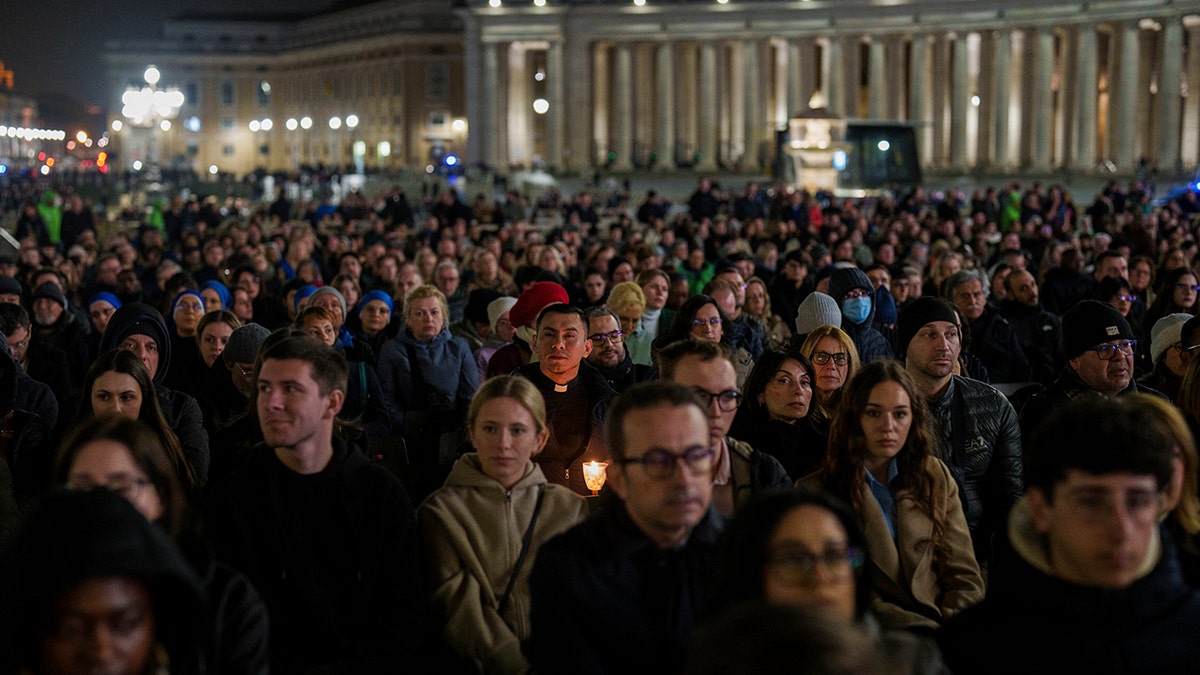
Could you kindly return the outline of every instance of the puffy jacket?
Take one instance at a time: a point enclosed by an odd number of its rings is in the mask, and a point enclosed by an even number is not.
[[[766,453],[757,451],[748,444],[726,436],[726,446],[730,453],[731,467],[731,481],[733,485],[735,502],[739,507],[757,491],[776,489],[787,489],[793,486],[792,480],[776,458]]]
[[[478,385],[478,369],[467,343],[460,338],[452,336],[448,328],[443,327],[442,331],[428,342],[416,340],[408,330],[403,330],[394,338],[385,344],[379,358],[378,377],[395,429],[403,428],[407,412],[415,410],[439,410],[465,412]],[[415,355],[418,376],[414,376],[414,364],[410,362],[410,354]],[[418,377],[427,387],[421,391],[416,390]]]
[[[1039,307],[1030,307],[1024,304],[1010,300],[1000,302],[999,312],[1008,322],[1030,366],[1033,380],[1043,384],[1049,384],[1066,364],[1063,354],[1061,321],[1057,316]]]
[[[970,324],[971,337],[970,352],[978,357],[987,368],[990,382],[997,383],[1014,383],[1029,382],[1033,380],[1032,370],[1020,342],[1007,320],[990,307],[985,307],[983,314]]]
[[[1067,366],[1053,383],[1031,395],[1019,412],[1019,421],[1023,444],[1029,444],[1039,425],[1051,412],[1065,403],[1080,396],[1101,394],[1087,385],[1070,366]],[[1142,386],[1131,380],[1129,386],[1116,395],[1121,396],[1138,392],[1166,398],[1162,393],[1148,387]]]

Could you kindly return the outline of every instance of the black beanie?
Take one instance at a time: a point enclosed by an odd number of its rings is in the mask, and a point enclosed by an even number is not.
[[[946,300],[933,296],[921,296],[914,300],[903,309],[899,314],[896,331],[897,335],[897,355],[902,358],[906,353],[910,341],[922,327],[931,322],[942,321],[958,325],[958,317],[954,307]]]
[[[833,297],[840,307],[843,303],[845,295],[852,289],[859,288],[866,290],[874,296],[875,289],[870,280],[862,270],[856,267],[836,268],[830,276],[829,287],[829,295]]]
[[[1128,322],[1117,310],[1107,303],[1094,300],[1083,300],[1068,309],[1062,317],[1062,326],[1064,355],[1068,360],[1077,357],[1092,347],[1115,340],[1137,339]]]
[[[490,303],[502,295],[500,292],[490,288],[478,288],[471,291],[468,296],[468,300],[464,310],[464,317],[473,322],[486,325],[490,323],[487,308]]]

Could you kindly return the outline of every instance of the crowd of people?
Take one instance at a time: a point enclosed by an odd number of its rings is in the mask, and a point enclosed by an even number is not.
[[[114,227],[69,185],[31,182],[6,186],[0,204],[14,212],[19,251],[0,264],[0,673],[818,673],[962,674],[1028,672],[1195,673],[1200,647],[1200,480],[1195,435],[1200,426],[1200,264],[1196,193],[1156,202],[1146,184],[1111,182],[1085,206],[1060,186],[1016,183],[966,194],[915,189],[858,200],[752,182],[733,191],[702,177],[688,200],[557,192],[465,198],[449,187],[410,200],[400,187],[340,200],[237,200],[179,194],[148,207],[135,230]]]

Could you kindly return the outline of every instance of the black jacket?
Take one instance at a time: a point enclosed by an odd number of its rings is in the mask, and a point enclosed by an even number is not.
[[[971,335],[970,352],[982,361],[988,371],[989,381],[993,383],[1020,383],[1033,381],[1033,373],[1023,348],[1015,332],[1005,318],[989,306],[985,306],[983,314],[970,324]]]
[[[1021,429],[1023,445],[1028,446],[1040,423],[1062,404],[1081,396],[1101,394],[1087,385],[1070,366],[1067,366],[1053,383],[1031,395],[1019,411],[1019,422]],[[1166,398],[1162,393],[1148,387],[1142,386],[1131,379],[1129,386],[1116,395],[1120,396],[1138,392]]]
[[[547,412],[551,435],[546,447],[532,459],[542,468],[548,480],[570,488],[580,495],[590,494],[584,481],[582,463],[589,460],[608,461],[609,454],[604,432],[604,422],[607,411],[616,394],[599,372],[584,360],[580,365],[578,375],[567,387],[584,386],[590,405],[591,413],[589,429],[591,434],[584,447],[559,447],[555,440],[555,423],[553,393],[554,383],[543,374],[539,363],[531,363],[518,369],[514,374],[521,375],[534,383],[547,399]]]
[[[596,368],[615,392],[619,393],[633,384],[658,379],[658,372],[653,366],[642,364],[634,364],[627,350],[625,350],[623,361],[611,368]]]
[[[1033,381],[1043,384],[1049,384],[1065,366],[1065,359],[1063,355],[1061,319],[1040,306],[1035,308],[1010,300],[1003,300],[999,306],[999,312],[1008,322],[1030,366]]]

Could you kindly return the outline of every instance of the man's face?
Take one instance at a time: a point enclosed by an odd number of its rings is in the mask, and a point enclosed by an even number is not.
[[[58,595],[50,607],[49,630],[44,632],[36,649],[41,656],[43,672],[79,672],[136,673],[150,670],[155,647],[154,610],[153,597],[145,584],[131,577],[101,576],[81,581]]]
[[[908,345],[906,356],[906,369],[911,373],[922,375],[935,380],[949,377],[960,354],[961,346],[959,330],[954,323],[943,321],[935,321],[926,324],[919,329]]]
[[[736,318],[735,313],[739,313],[736,304],[736,296],[728,290],[724,289],[720,289],[713,292],[711,296],[723,313],[732,320]]]
[[[421,279],[419,274],[415,267],[413,267],[400,274],[396,282],[398,297],[402,299],[409,292],[421,284]]]
[[[1039,289],[1036,280],[1032,274],[1026,271],[1014,271],[1007,281],[1012,288],[1010,295],[1011,299],[1017,302],[1030,307],[1037,307],[1039,302]]]
[[[31,331],[28,326],[22,326],[14,329],[10,334],[6,336],[8,344],[13,354],[14,360],[18,363],[22,363],[25,359],[30,339]]]
[[[887,270],[883,268],[875,268],[866,273],[867,276],[876,290],[890,284],[890,276]]]
[[[437,287],[448,297],[453,296],[459,287],[460,277],[458,270],[449,266],[439,268],[435,272],[435,279]]]
[[[261,366],[257,380],[257,410],[264,438],[268,446],[277,450],[295,448],[306,442],[316,440],[322,435],[331,433],[333,419],[340,410],[345,395],[340,390],[332,389],[323,396],[312,376],[312,366],[306,361],[298,359],[267,359]]]
[[[626,441],[625,457],[636,461],[651,452],[665,452],[677,456],[667,477],[656,479],[650,476],[645,465],[636,463],[614,464],[615,470],[610,466],[613,490],[624,502],[630,517],[640,530],[663,549],[680,545],[703,518],[711,502],[712,486],[711,468],[695,474],[678,456],[690,451],[709,448],[710,438],[707,419],[700,409],[691,404],[677,405],[663,405],[630,411],[624,419],[622,432]]]
[[[690,296],[690,290],[687,281],[683,279],[677,279],[670,282],[667,304],[671,309],[678,310]]]
[[[355,278],[358,278],[361,274],[362,265],[358,258],[354,256],[344,256],[341,261],[339,273],[346,274]]]
[[[1069,364],[1089,387],[1099,392],[1109,395],[1114,395],[1128,387],[1133,376],[1133,349],[1127,354],[1115,350],[1112,354],[1116,357],[1110,360],[1101,358],[1095,349],[1087,349],[1080,355],[1069,360]],[[1122,339],[1103,344],[1117,345],[1127,341]]]
[[[1128,269],[1126,259],[1118,256],[1110,256],[1102,259],[1097,265],[1095,271],[1096,280],[1109,276],[1121,277],[1119,278],[1128,279]]]
[[[97,270],[97,281],[109,287],[115,287],[117,283],[117,276],[121,268],[120,262],[115,258],[109,258],[100,263]]]
[[[118,349],[131,351],[139,357],[146,366],[152,378],[156,373],[159,361],[159,352],[157,342],[149,335],[136,334],[125,337],[118,346]]]
[[[539,325],[536,340],[536,347],[543,374],[561,385],[575,378],[581,361],[590,356],[593,348],[582,318],[574,314],[551,313],[544,316]]]
[[[1137,579],[1158,526],[1157,516],[1162,503],[1162,495],[1152,475],[1125,473],[1097,475],[1076,469],[1068,469],[1064,478],[1054,486],[1052,501],[1041,488],[1029,488],[1029,504],[1036,529],[1048,537],[1050,562],[1054,575],[1074,584],[1109,589],[1125,588]]]
[[[974,321],[982,315],[984,309],[986,298],[982,284],[978,279],[972,279],[958,286],[955,290],[952,298],[954,303],[964,315],[968,321]]]
[[[745,281],[740,272],[725,272],[715,278],[723,279],[733,285],[736,296],[736,305],[740,314],[740,308],[744,305],[745,299]],[[731,318],[736,318],[736,316],[731,316]]]
[[[34,319],[37,324],[41,326],[50,326],[59,320],[64,310],[61,304],[54,300],[47,298],[36,298],[33,303]]]
[[[614,335],[620,328],[618,324],[611,316],[603,315],[589,319],[589,338],[592,344],[592,351],[588,358],[589,363],[599,368],[611,368],[624,361],[625,351],[623,339]]]
[[[739,392],[736,372],[733,366],[726,358],[716,358],[703,362],[699,357],[689,355],[680,359],[676,367],[671,381],[692,389],[699,394],[701,401],[708,401],[707,410],[710,444],[714,449],[723,442],[729,431],[737,411],[736,407],[727,411],[721,408],[718,398],[720,394],[727,392]]]

